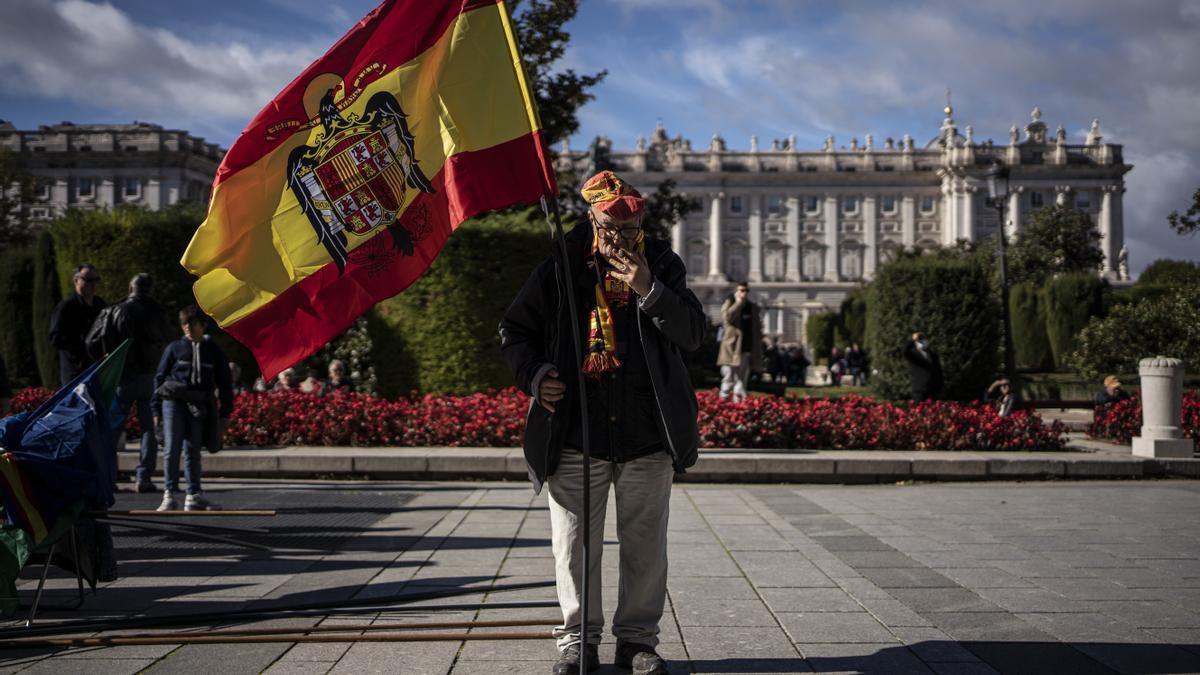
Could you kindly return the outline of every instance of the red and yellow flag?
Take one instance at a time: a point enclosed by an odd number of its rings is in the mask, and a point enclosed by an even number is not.
[[[467,218],[485,211],[538,200],[557,191],[534,101],[523,73],[512,25],[501,0],[386,0],[262,109],[231,147],[217,172],[207,218],[199,227],[180,262],[199,278],[193,289],[199,304],[228,332],[251,349],[268,379],[320,348],[374,304],[403,290],[425,272],[453,230]]]

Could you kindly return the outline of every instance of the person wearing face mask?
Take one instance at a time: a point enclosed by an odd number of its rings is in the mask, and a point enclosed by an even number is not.
[[[911,386],[911,397],[914,402],[936,400],[941,394],[944,383],[942,367],[938,354],[931,349],[927,338],[922,331],[913,332],[912,339],[903,347],[903,355],[909,366]]]
[[[648,237],[640,225],[645,205],[639,193],[609,170],[586,181],[581,192],[590,207],[586,219],[565,236],[570,276],[565,275],[560,259],[552,257],[536,268],[505,314],[500,324],[501,350],[521,389],[535,398],[527,414],[524,450],[535,492],[548,485],[558,596],[564,622],[553,630],[560,653],[552,673],[577,673],[582,659],[589,670],[598,667],[597,649],[603,625],[601,583],[589,583],[587,636],[581,636],[581,594],[583,567],[587,563],[590,579],[600,579],[605,510],[610,488],[615,494],[620,559],[619,594],[611,629],[617,640],[616,664],[639,675],[666,674],[667,665],[655,651],[666,597],[668,508],[673,476],[696,463],[698,443],[697,402],[681,352],[699,349],[707,323],[699,300],[687,286],[684,264],[667,243]],[[580,399],[587,396],[591,513],[583,514],[583,435]],[[564,285],[575,285],[584,361],[577,360]],[[590,560],[583,561],[582,533],[585,516],[590,524]],[[585,386],[580,391],[578,370],[584,373]]]

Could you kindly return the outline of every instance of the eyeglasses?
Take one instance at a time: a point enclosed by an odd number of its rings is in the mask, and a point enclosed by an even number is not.
[[[641,230],[641,220],[640,216],[632,225],[627,225],[623,227],[607,227],[600,224],[593,215],[590,220],[598,230],[605,232],[616,232],[621,236],[627,238],[634,238]]]

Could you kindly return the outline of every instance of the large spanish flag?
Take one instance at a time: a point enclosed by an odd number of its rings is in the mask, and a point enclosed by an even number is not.
[[[538,200],[557,191],[535,105],[523,72],[508,10],[500,0],[386,0],[263,108],[230,148],[217,173],[208,213],[183,256],[182,264],[199,278],[193,288],[200,306],[228,332],[251,349],[268,379],[322,347],[374,304],[403,290],[425,272],[453,230],[467,218],[485,211]]]

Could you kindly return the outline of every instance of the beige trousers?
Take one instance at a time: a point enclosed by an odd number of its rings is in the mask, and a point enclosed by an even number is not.
[[[620,558],[617,607],[613,619],[612,632],[619,642],[634,642],[654,646],[658,644],[659,622],[663,614],[667,587],[667,531],[670,495],[674,472],[670,456],[665,451],[624,463],[614,463],[595,459],[591,461],[589,598],[588,643],[599,644],[604,624],[601,587],[601,565],[605,517],[610,486],[614,488]],[[548,479],[553,551],[555,556],[557,592],[564,622],[553,630],[560,650],[579,642],[583,561],[582,544],[582,515],[583,454],[574,450],[565,450],[557,472]]]

